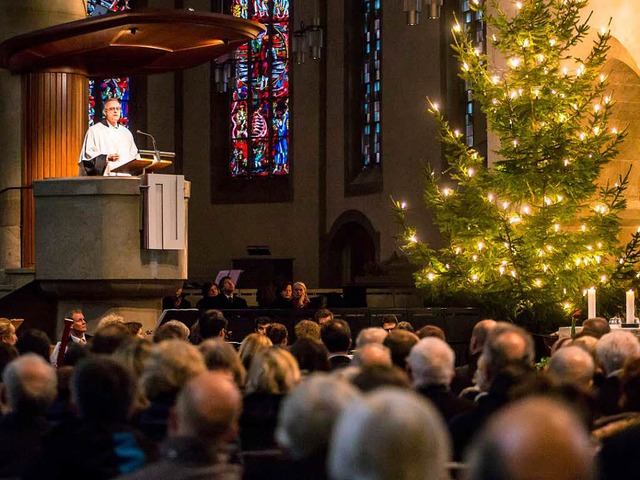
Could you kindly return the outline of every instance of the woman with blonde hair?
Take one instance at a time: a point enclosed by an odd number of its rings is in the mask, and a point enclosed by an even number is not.
[[[284,397],[300,382],[301,376],[297,361],[290,352],[283,348],[277,347],[273,347],[257,353],[253,360],[247,379],[246,394],[243,401],[243,411],[240,419],[241,445],[243,450],[258,450],[278,448],[274,437],[280,405]]]
[[[0,318],[0,341],[9,345],[13,346],[17,343],[17,338],[16,331],[14,326],[9,319],[5,318]]]
[[[306,285],[302,282],[295,282],[293,285],[293,309],[300,309],[307,308],[310,302],[310,300],[307,294],[307,289]]]
[[[238,353],[244,366],[247,371],[250,369],[252,361],[256,354],[260,351],[268,348],[273,345],[271,341],[267,336],[256,333],[253,333],[246,336],[242,341],[239,348]]]

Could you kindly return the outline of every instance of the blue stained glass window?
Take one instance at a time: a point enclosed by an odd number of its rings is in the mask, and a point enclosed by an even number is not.
[[[229,165],[231,176],[239,178],[262,177],[288,174],[290,165],[289,156],[289,53],[290,9],[289,0],[232,0],[232,15],[261,22],[267,27],[267,31],[236,51],[235,83],[231,98],[231,127],[230,131],[231,151]]]
[[[467,0],[461,0],[461,8],[466,28],[471,32],[480,52],[485,53],[485,25],[481,13],[472,11]],[[465,82],[465,89],[466,93],[465,97],[464,114],[466,144],[470,147],[474,147],[474,115],[473,92],[469,83]]]
[[[365,43],[363,63],[363,74],[362,81],[364,85],[363,111],[364,125],[362,132],[362,164],[364,168],[380,164],[381,139],[380,128],[381,114],[380,109],[382,88],[381,84],[381,1],[364,0],[364,35]]]
[[[122,105],[122,113],[119,122],[127,127],[129,123],[129,102],[130,80],[127,76],[123,78],[97,79],[91,79],[89,82],[89,104],[88,108],[89,120],[89,125],[93,125],[94,123],[102,118],[102,105],[107,99],[115,97],[119,99]],[[115,12],[121,12],[129,9],[129,0],[87,0],[87,15],[92,17]]]

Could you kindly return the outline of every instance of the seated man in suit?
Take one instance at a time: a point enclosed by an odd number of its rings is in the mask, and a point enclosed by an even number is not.
[[[233,279],[228,276],[224,276],[219,282],[220,293],[215,297],[211,303],[212,307],[210,308],[219,309],[239,309],[248,308],[247,302],[242,298],[235,295],[234,296],[235,286]]]

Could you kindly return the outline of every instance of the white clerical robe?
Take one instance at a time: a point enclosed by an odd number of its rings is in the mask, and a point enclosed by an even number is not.
[[[85,136],[79,160],[79,165],[84,160],[89,160],[99,155],[119,154],[119,161],[108,161],[104,172],[104,176],[110,176],[129,175],[112,172],[112,170],[136,158],[138,150],[135,144],[133,136],[127,128],[121,125],[113,127],[106,122],[99,122],[90,127]],[[83,171],[82,165],[79,171]]]

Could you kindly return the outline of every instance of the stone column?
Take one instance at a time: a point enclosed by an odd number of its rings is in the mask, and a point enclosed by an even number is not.
[[[86,78],[66,74],[33,74],[23,77],[0,69],[0,143],[2,150],[0,157],[0,189],[31,185],[32,180],[38,178],[74,175],[78,172],[69,170],[73,150],[78,151],[80,147],[77,131],[86,129]],[[31,192],[21,195],[18,190],[11,190],[0,194],[0,271],[21,266],[33,266],[33,221]],[[63,0],[31,0],[27,2],[0,2],[0,41],[31,31],[84,18],[85,14],[83,2]],[[21,213],[23,217],[24,227],[23,243],[27,248],[21,254]]]

